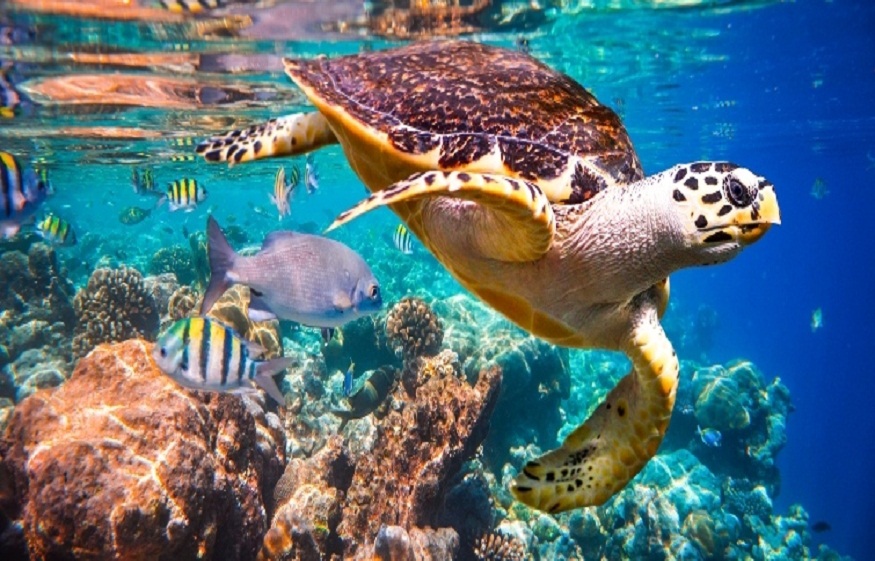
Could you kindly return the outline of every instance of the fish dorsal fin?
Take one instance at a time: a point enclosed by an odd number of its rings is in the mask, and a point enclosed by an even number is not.
[[[273,231],[265,237],[262,246],[262,250],[268,249],[272,246],[285,240],[290,240],[300,235],[299,233],[287,230]]]

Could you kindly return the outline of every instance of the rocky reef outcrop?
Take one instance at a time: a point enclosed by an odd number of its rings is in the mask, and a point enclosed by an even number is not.
[[[402,384],[397,384],[389,397],[388,415],[376,422],[369,418],[352,422],[347,432],[352,438],[331,437],[320,451],[311,457],[291,460],[279,485],[273,527],[265,539],[261,559],[404,559],[453,559],[459,549],[460,539],[444,501],[464,471],[463,467],[483,441],[499,394],[501,375],[499,368],[484,370],[472,385],[461,373],[458,359],[452,351],[444,350],[438,356],[420,359],[418,381],[412,393]],[[354,442],[361,429],[369,426],[374,428],[370,437]]]
[[[284,437],[276,415],[266,413],[254,398],[184,390],[159,371],[150,357],[151,344],[141,339],[100,346],[79,362],[70,380],[60,387],[38,392],[19,404],[0,443],[2,467],[11,482],[11,496],[2,504],[4,512],[20,522],[32,558],[79,559],[205,559],[254,560],[268,523],[264,501],[281,475],[284,463]]]

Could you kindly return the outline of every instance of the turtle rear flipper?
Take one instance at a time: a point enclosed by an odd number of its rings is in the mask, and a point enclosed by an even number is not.
[[[646,303],[639,310],[639,318],[624,348],[633,363],[633,370],[613,389],[585,423],[573,431],[559,448],[529,462],[517,476],[510,489],[517,499],[530,506],[552,513],[602,504],[628,483],[655,454],[667,430],[675,399],[678,380],[679,363],[673,348],[658,322],[659,293],[656,298]],[[662,289],[654,287],[649,294]]]
[[[320,112],[308,112],[284,116],[244,129],[236,130],[204,140],[195,148],[207,161],[216,162],[227,161],[231,165],[270,157],[285,156],[306,153],[328,144],[333,144],[338,142],[325,117]]]
[[[526,181],[495,175],[464,172],[447,172],[434,171],[417,174],[375,193],[340,215],[327,230],[332,230],[369,211],[381,206],[390,206],[428,243],[430,237],[439,236],[445,239],[453,238],[453,243],[466,243],[479,257],[509,262],[523,262],[535,260],[543,256],[551,246],[555,232],[555,222],[553,210],[548,199],[537,186]],[[428,228],[423,226],[423,214],[429,212],[429,205],[409,204],[430,197],[445,197],[478,203],[469,207],[461,206],[450,212],[439,211],[433,214]],[[477,213],[475,220],[471,213]]]

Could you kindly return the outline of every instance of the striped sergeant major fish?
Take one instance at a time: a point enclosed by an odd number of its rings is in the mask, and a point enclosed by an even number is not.
[[[16,235],[20,229],[22,224],[32,218],[40,204],[44,201],[48,193],[48,184],[44,179],[40,179],[36,172],[32,169],[24,170],[18,160],[11,154],[0,151],[0,233],[3,237],[10,238]]]
[[[41,220],[37,223],[37,233],[45,240],[49,243],[66,246],[71,246],[77,244],[77,239],[74,231],[68,222],[54,214],[49,213]]]
[[[197,204],[205,200],[207,193],[203,186],[196,179],[188,178],[183,178],[170,183],[165,194],[159,200],[156,206],[160,206],[163,202],[168,201],[170,210],[173,211],[184,209],[187,213],[197,208]]]
[[[409,231],[404,224],[399,224],[396,228],[393,237],[393,241],[394,245],[402,254],[409,255],[413,253],[411,238]]]
[[[169,11],[176,13],[185,13],[198,14],[210,11],[220,7],[222,3],[218,0],[160,0],[160,4]]]
[[[278,169],[275,177],[273,193],[269,195],[270,200],[277,208],[279,214],[278,218],[281,220],[285,216],[290,214],[290,199],[293,192],[299,182],[299,172],[296,167],[292,169],[290,181],[286,183],[285,170],[282,166]]]
[[[265,361],[255,361],[249,354],[264,352],[258,345],[245,341],[231,329],[214,320],[201,317],[193,317],[178,321],[169,327],[158,339],[153,350],[153,358],[162,371],[184,387],[197,390],[236,393],[247,393],[255,391],[253,382],[263,389],[280,404],[284,405],[284,397],[272,377],[293,364],[293,358],[286,357]]]

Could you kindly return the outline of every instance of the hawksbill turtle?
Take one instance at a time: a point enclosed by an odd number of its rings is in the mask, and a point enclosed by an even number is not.
[[[552,343],[569,347],[620,350],[630,358],[632,367],[583,424],[574,430],[560,447],[528,462],[511,485],[515,497],[529,505],[552,513],[605,502],[635,476],[657,451],[669,424],[678,384],[679,360],[659,321],[669,301],[668,275],[681,268],[727,262],[781,220],[773,185],[761,176],[729,162],[697,162],[679,165],[646,178],[620,118],[572,79],[521,52],[465,41],[421,42],[392,49],[330,59],[284,59],[285,71],[318,110],[285,116],[203,141],[197,149],[208,161],[238,162],[307,152],[339,142],[350,164],[373,195],[339,216],[331,229],[379,206],[389,206],[462,285],[525,330]]]

